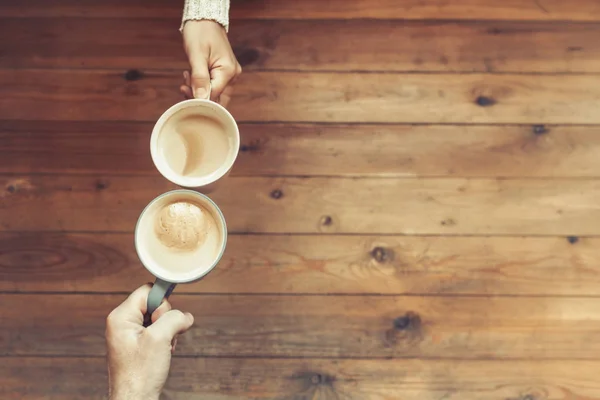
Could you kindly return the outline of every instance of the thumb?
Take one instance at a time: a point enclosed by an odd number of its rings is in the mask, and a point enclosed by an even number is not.
[[[191,80],[191,84],[194,98],[199,99],[206,99],[209,97],[211,85],[210,72],[209,74],[208,61],[203,57],[199,58],[196,58],[192,65]]]
[[[145,313],[147,309],[147,299],[151,288],[151,284],[146,284],[134,291],[125,301],[112,311],[109,318],[114,321],[124,321],[131,322],[142,325]]]
[[[190,313],[184,313],[178,310],[172,310],[167,312],[163,315],[147,329],[153,331],[153,333],[165,340],[172,341],[175,336],[185,332],[193,325],[194,319]]]

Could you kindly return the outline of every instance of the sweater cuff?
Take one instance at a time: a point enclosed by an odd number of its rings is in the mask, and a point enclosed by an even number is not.
[[[229,16],[230,0],[185,0],[182,21],[180,28],[181,32],[186,22],[190,20],[211,20],[216,22],[223,26],[227,32],[228,31],[229,25]]]

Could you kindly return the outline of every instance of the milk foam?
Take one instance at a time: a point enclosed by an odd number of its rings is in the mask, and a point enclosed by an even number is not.
[[[208,233],[212,227],[205,211],[200,207],[192,203],[184,201],[177,201],[166,205],[158,212],[155,225],[155,231],[157,236],[161,243],[170,248],[182,251],[192,251],[205,243]]]

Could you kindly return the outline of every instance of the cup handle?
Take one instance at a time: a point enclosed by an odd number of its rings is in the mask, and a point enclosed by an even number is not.
[[[153,313],[161,304],[163,300],[168,298],[176,287],[177,284],[166,281],[157,278],[149,294],[147,302],[147,311],[144,317],[144,327],[147,327],[151,325],[151,317]]]

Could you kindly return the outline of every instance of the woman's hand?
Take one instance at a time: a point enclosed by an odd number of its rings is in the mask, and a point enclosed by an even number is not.
[[[194,320],[191,314],[171,309],[171,305],[166,300],[152,315],[152,325],[147,328],[143,326],[144,317],[147,307],[147,300],[151,287],[149,284],[141,287],[131,294],[124,302],[111,312],[107,319],[106,333],[108,360],[110,400],[158,400],[161,392],[166,382],[171,363],[171,354],[175,347],[177,335],[186,332],[192,325]]]
[[[180,88],[186,98],[193,98],[206,99],[210,92],[210,99],[226,106],[232,95],[232,85],[242,69],[237,61],[230,44],[225,29],[219,23],[209,20],[190,20],[185,23],[183,30],[184,47],[191,67],[191,75],[188,71],[184,71],[184,83]]]

